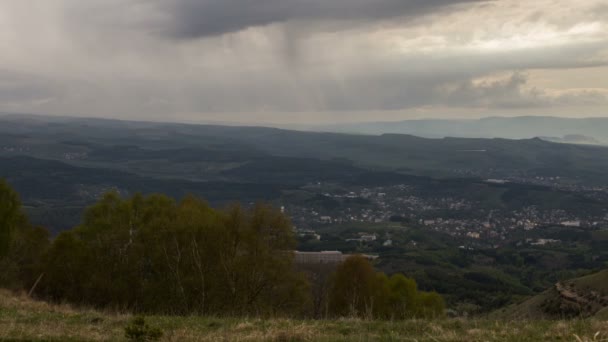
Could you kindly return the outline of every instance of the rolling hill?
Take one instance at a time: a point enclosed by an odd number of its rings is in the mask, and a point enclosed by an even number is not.
[[[501,311],[497,315],[505,317],[539,319],[582,318],[593,317],[604,319],[608,318],[608,270],[604,270],[593,274],[582,277],[556,283],[553,287],[542,293],[526,300],[520,304],[514,305]]]
[[[602,210],[601,201],[583,194],[516,182],[546,178],[564,186],[608,186],[608,148],[551,143],[540,139],[521,140],[454,138],[430,139],[410,135],[388,134],[380,136],[306,132],[260,127],[241,127],[160,123],[18,115],[0,116],[0,177],[6,178],[20,192],[36,223],[48,226],[55,231],[76,224],[78,220],[77,212],[94,201],[103,192],[114,189],[124,194],[161,192],[178,198],[190,192],[218,204],[234,201],[291,201],[285,194],[311,184],[332,183],[346,188],[353,187],[407,184],[415,188],[418,197],[463,197],[483,207],[502,209],[512,209],[533,205],[543,208],[574,208],[584,212]],[[516,179],[514,183],[493,185],[482,181],[486,178],[510,178]],[[305,193],[304,202],[318,197],[317,193]]]
[[[33,116],[0,116],[0,150],[3,155],[22,154],[45,159],[62,159],[74,164],[113,167],[153,176],[183,177],[208,180],[221,176],[221,172],[269,157],[282,157],[345,161],[361,168],[435,177],[479,177],[483,178],[524,177],[560,177],[565,184],[608,185],[605,174],[608,170],[608,148],[601,147],[553,143],[536,138],[520,140],[465,138],[428,139],[410,135],[386,134],[379,136],[305,132],[259,127],[241,127],[118,121],[97,119],[51,118]],[[166,171],[167,161],[180,166]]]

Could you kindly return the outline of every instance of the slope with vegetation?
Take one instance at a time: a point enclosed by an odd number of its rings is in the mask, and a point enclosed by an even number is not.
[[[511,231],[509,235],[496,246],[483,239],[471,239],[455,236],[412,222],[392,222],[388,223],[333,224],[317,230],[323,236],[320,240],[308,237],[301,237],[299,247],[304,250],[340,250],[347,253],[375,254],[379,256],[376,267],[388,274],[399,272],[415,279],[419,287],[424,290],[434,290],[442,294],[449,308],[459,315],[491,312],[511,303],[516,303],[529,296],[541,293],[558,282],[579,277],[605,268],[608,257],[608,231],[602,228],[570,227],[555,225],[540,226],[530,230],[521,229]],[[358,237],[361,232],[377,236],[377,241],[365,242],[344,240]],[[560,242],[543,244],[533,244],[540,239],[548,239]],[[389,236],[391,245],[384,245]]]
[[[496,313],[498,316],[509,317],[524,317],[535,319],[576,318],[582,318],[595,317],[601,319],[608,319],[608,270],[595,273],[581,277],[559,282],[546,291],[538,295],[528,299],[519,304],[511,306]]]

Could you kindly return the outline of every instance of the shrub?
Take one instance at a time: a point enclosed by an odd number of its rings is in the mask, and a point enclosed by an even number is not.
[[[134,317],[125,328],[125,337],[130,341],[144,342],[153,341],[159,341],[163,334],[162,330],[158,328],[154,328],[148,325],[143,317]]]

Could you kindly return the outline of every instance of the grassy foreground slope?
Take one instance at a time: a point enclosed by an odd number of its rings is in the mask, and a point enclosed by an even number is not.
[[[391,322],[367,321],[349,319],[328,321],[311,321],[276,319],[265,320],[257,319],[223,319],[217,318],[152,316],[145,318],[148,324],[163,331],[162,340],[167,341],[604,341],[608,340],[608,322],[599,320],[543,321],[505,321],[450,319],[434,321],[416,320]],[[128,315],[103,313],[90,310],[78,310],[67,306],[55,305],[34,301],[23,296],[16,296],[0,289],[0,341],[125,341],[124,329],[132,318]]]

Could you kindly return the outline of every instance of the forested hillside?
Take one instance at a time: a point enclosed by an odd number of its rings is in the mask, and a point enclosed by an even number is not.
[[[195,197],[187,197],[177,202],[163,195],[135,196],[123,200],[117,193],[109,193],[86,211],[82,224],[50,240],[47,231],[29,225],[21,210],[16,193],[4,182],[0,182],[0,196],[3,200],[0,228],[1,245],[0,264],[3,269],[0,286],[26,291],[33,296],[55,302],[68,302],[76,305],[143,313],[216,315],[223,316],[277,316],[282,317],[349,316],[385,318],[434,317],[444,315],[445,304],[438,294],[418,291],[415,281],[398,274],[389,277],[375,270],[364,257],[353,255],[334,268],[323,293],[311,292],[315,269],[308,269],[308,273],[298,271],[293,262],[295,243],[293,230],[288,220],[280,211],[261,204],[249,208],[233,205],[223,210],[217,210]],[[324,309],[313,311],[313,302]]]
[[[187,165],[189,171],[199,170],[191,176],[206,178],[217,177],[225,170],[270,156],[349,161],[360,167],[448,177],[461,176],[496,177],[517,176],[559,176],[576,183],[587,184],[608,184],[600,175],[608,169],[608,149],[601,147],[558,144],[536,139],[519,140],[463,138],[426,139],[410,135],[390,134],[374,136],[291,131],[272,128],[174,124],[119,121],[95,119],[55,118],[32,116],[0,116],[0,130],[4,135],[0,140],[4,154],[22,154],[49,159],[64,159],[74,163],[100,166],[110,162],[150,175],[178,175],[181,169],[167,164],[162,165],[153,161],[167,161]],[[148,169],[154,165],[160,169]]]

